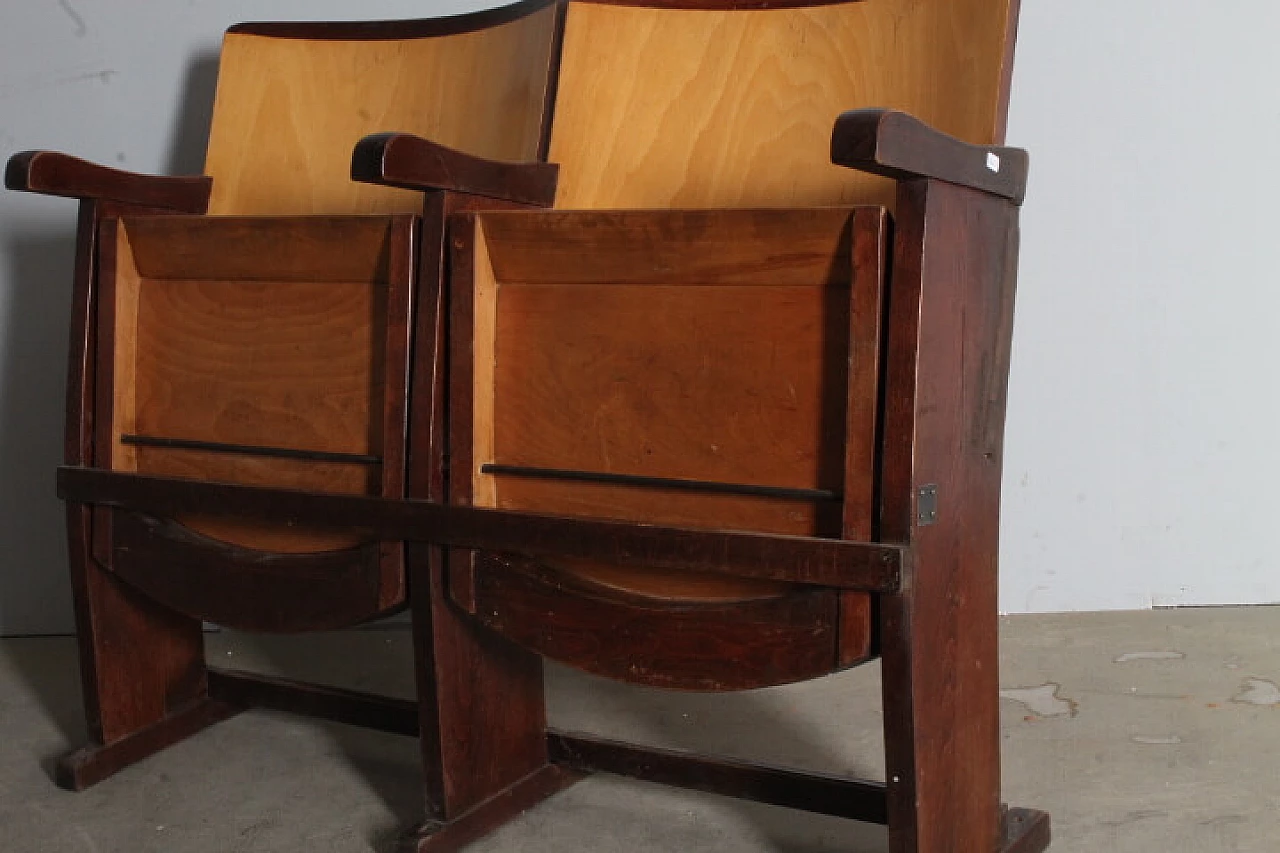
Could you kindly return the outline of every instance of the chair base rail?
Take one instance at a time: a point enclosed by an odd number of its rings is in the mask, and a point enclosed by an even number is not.
[[[885,785],[881,783],[676,750],[643,746],[577,733],[549,729],[546,737],[550,763],[451,821],[428,821],[404,838],[401,853],[445,853],[463,848],[590,773],[598,772],[870,823],[887,823]],[[63,758],[56,771],[59,786],[78,792],[214,724],[251,708],[267,708],[407,736],[419,734],[417,702],[239,671],[209,669],[208,696],[143,729],[110,744],[88,746]],[[1002,843],[993,853],[1041,853],[1050,843],[1050,816],[1037,810],[1010,808],[1004,812]]]
[[[206,728],[240,713],[244,709],[206,696],[154,723],[110,743],[89,745],[67,755],[58,762],[55,771],[55,780],[59,787],[72,791],[82,791],[113,775],[117,772],[193,735]]]

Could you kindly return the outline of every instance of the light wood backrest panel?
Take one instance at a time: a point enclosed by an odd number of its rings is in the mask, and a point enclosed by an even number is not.
[[[557,10],[548,7],[516,20],[471,32],[398,39],[295,38],[230,31],[225,37],[205,170],[214,180],[209,212],[216,215],[409,213],[421,210],[420,193],[353,182],[348,178],[353,145],[367,134],[392,131],[414,133],[468,153],[503,160],[535,160],[543,133],[543,115]]]
[[[865,0],[828,6],[765,10],[703,10],[661,9],[573,2],[568,10],[549,159],[562,165],[557,206],[564,208],[662,208],[830,205],[891,202],[890,182],[830,165],[830,135],[836,117],[845,110],[870,107],[902,108],[945,132],[973,143],[994,143],[1002,138],[1014,10],[1010,0]]]

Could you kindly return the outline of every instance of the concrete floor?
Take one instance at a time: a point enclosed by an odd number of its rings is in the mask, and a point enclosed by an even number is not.
[[[1152,853],[1280,850],[1280,608],[1220,608],[1140,613],[1013,617],[1003,621],[1004,797],[1053,813],[1056,853]],[[265,853],[389,850],[399,830],[419,817],[415,741],[266,712],[241,714],[81,794],[62,793],[48,779],[52,758],[83,740],[73,641],[61,638],[0,640],[0,850],[8,852]],[[549,712],[556,726],[874,778],[881,775],[878,669],[869,667],[803,685],[727,696],[682,695],[627,688],[554,667],[549,674]],[[886,842],[879,828],[598,775],[574,786],[472,848],[477,853],[567,853],[571,851],[756,851],[881,853]],[[407,634],[399,628],[302,638],[268,639],[224,633],[209,637],[209,656],[220,663],[407,696],[412,692]]]

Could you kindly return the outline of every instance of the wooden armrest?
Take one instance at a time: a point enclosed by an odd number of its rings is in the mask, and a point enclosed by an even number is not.
[[[469,155],[417,136],[401,133],[382,133],[368,136],[360,140],[353,151],[351,177],[358,181],[415,190],[445,190],[482,196],[550,208],[554,203],[558,173],[558,165],[537,162],[515,163],[496,161]]]
[[[204,176],[184,177],[151,176],[119,170],[60,153],[47,151],[28,151],[15,154],[9,159],[5,173],[5,185],[8,189],[83,199],[99,199],[197,214],[205,213],[213,179]]]
[[[837,119],[832,136],[831,155],[833,163],[898,179],[933,178],[968,187],[1022,203],[1030,161],[1027,152],[1016,148],[972,145],[940,132],[905,112],[879,109],[847,111]]]

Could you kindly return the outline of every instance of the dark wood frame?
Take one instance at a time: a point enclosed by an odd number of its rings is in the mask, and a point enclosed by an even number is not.
[[[137,176],[51,152],[26,152],[9,160],[7,187],[80,199],[65,451],[59,486],[65,501],[86,710],[93,745],[64,759],[57,775],[63,786],[80,789],[247,707],[271,707],[418,736],[424,760],[426,823],[405,842],[412,849],[444,852],[472,841],[589,772],[608,772],[889,825],[890,853],[1036,853],[1049,845],[1048,815],[1000,805],[995,576],[1001,448],[1017,247],[1017,215],[1026,179],[1026,155],[1014,149],[965,145],[894,111],[861,111],[840,117],[831,144],[835,163],[896,178],[899,184],[890,263],[883,245],[859,247],[887,276],[881,430],[874,440],[878,469],[878,530],[845,530],[847,541],[693,531],[451,506],[442,437],[447,423],[447,288],[452,216],[488,209],[552,204],[555,166],[492,163],[401,134],[369,137],[356,148],[351,171],[358,180],[424,191],[409,373],[405,498],[366,498],[152,478],[106,471],[93,435],[100,225],[117,216],[205,212],[209,179]],[[841,601],[860,608],[872,592],[878,621],[874,647],[883,656],[887,783],[879,784],[616,743],[546,729],[540,655],[500,635],[504,627],[474,616],[488,591],[485,572],[451,571],[447,547],[561,555],[586,552],[758,577],[784,570],[787,580],[838,590]],[[167,517],[182,507],[364,531],[403,544],[417,663],[417,703],[205,668],[199,617],[236,618],[225,609],[195,613],[191,598],[102,564],[93,554],[94,507],[128,515],[122,536],[131,543],[150,536],[144,515]],[[234,31],[281,37],[385,38],[477,30],[545,7],[545,0],[527,0],[512,7],[444,21],[389,25],[243,25]],[[689,8],[761,8],[778,4],[655,0],[644,5]],[[147,648],[149,666],[140,669],[118,649]],[[840,638],[852,663],[863,638]]]

